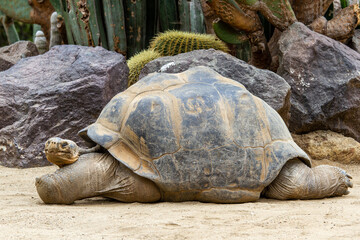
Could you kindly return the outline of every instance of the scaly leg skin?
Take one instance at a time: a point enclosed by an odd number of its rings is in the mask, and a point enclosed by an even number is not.
[[[354,33],[355,28],[359,25],[360,21],[360,12],[359,5],[355,4],[350,6],[343,9],[332,19],[328,21],[323,17],[318,18],[312,23],[309,26],[312,30],[319,33],[327,36],[331,38],[345,43],[347,39],[351,38]]]
[[[321,165],[314,168],[310,168],[298,159],[294,159],[287,162],[275,180],[263,190],[262,195],[268,198],[281,199],[279,200],[294,199],[316,199],[328,197],[340,196],[349,194],[348,188],[354,186],[350,181],[351,177],[343,170],[337,167],[326,165]]]
[[[78,160],[74,163],[63,167],[59,169],[53,174],[48,174],[36,179],[36,186],[39,196],[45,203],[54,204],[72,204],[74,201],[90,197],[101,196],[112,198],[124,202],[154,202],[160,200],[161,195],[156,185],[151,181],[137,175],[125,166],[115,159],[108,153],[89,153],[80,156]]]

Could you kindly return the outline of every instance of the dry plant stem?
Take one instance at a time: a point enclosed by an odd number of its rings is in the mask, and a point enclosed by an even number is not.
[[[218,18],[215,13],[207,3],[206,0],[201,0],[202,11],[203,11],[205,21],[206,29],[206,33],[209,34],[215,34],[214,30],[212,26],[212,25],[216,18]]]
[[[229,0],[213,0],[208,2],[209,5],[222,20],[232,26],[233,28],[247,32],[254,32],[259,30],[262,28],[261,23],[259,19],[246,13],[235,1]]]
[[[15,42],[19,41],[19,37],[15,27],[13,19],[9,17],[4,15],[0,15],[0,25],[2,22],[2,25],[4,28],[8,41],[9,44],[15,43]]]
[[[345,195],[348,194],[347,187],[352,187],[351,183],[345,181],[345,176],[352,177],[341,172],[342,170],[336,167],[325,165],[321,165],[314,168],[311,168],[307,166],[298,159],[293,159],[286,163],[277,177],[262,193],[265,197],[283,200],[290,199],[316,199],[320,198]]]
[[[333,1],[334,0],[293,0],[291,4],[293,10],[298,20],[306,25],[311,24],[313,21],[319,17],[324,15],[329,7]]]
[[[270,67],[271,61],[271,57],[267,42],[263,31],[257,31],[259,32],[255,32],[248,34],[251,44],[251,55],[250,64],[251,64],[256,67],[263,69],[267,69]]]
[[[341,10],[334,18],[329,21],[327,21],[324,17],[320,17],[311,24],[309,26],[312,30],[325,35],[333,39],[344,42],[353,35],[355,28],[359,25],[360,19],[360,12],[359,5],[355,4]]]
[[[40,1],[32,0],[28,0],[29,4],[32,8],[30,15],[34,23],[41,25],[42,31],[43,31],[48,42],[49,42],[50,38],[50,28],[51,28],[50,24],[50,20],[51,14],[55,11],[49,0]]]
[[[222,20],[236,29],[246,32],[251,44],[251,49],[252,55],[250,63],[255,66],[263,69],[268,68],[271,62],[271,58],[267,43],[261,22],[256,12],[247,9],[239,5],[235,1],[227,0],[213,0],[208,2],[211,7],[215,12]]]
[[[239,5],[251,10],[260,12],[271,24],[282,31],[284,30],[293,23],[297,20],[290,4],[289,0],[256,0],[258,1],[250,0],[235,0]]]

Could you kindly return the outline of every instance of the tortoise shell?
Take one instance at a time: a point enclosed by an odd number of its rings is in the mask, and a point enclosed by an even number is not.
[[[285,163],[292,158],[298,157],[310,166],[310,161],[306,153],[295,144],[285,124],[277,112],[262,100],[249,93],[242,84],[224,77],[207,67],[197,67],[178,74],[152,73],[123,92],[119,93],[106,105],[96,122],[85,129],[81,135],[85,138],[99,144],[108,150],[115,158],[138,174],[155,182],[162,191],[164,200],[201,200],[201,196],[222,194],[226,198],[239,198],[245,200],[256,200],[264,188],[274,180]]]

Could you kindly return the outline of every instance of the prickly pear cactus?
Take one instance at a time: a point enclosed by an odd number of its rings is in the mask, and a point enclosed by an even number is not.
[[[15,42],[19,41],[19,37],[15,27],[14,24],[13,20],[4,14],[0,11],[0,24],[4,27],[5,33],[7,37],[8,43],[11,44]]]

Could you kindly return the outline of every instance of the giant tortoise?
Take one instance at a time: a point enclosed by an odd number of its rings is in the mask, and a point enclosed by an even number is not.
[[[46,203],[70,204],[79,199],[97,196],[101,196],[127,202],[183,201],[196,200],[205,202],[232,203],[255,201],[261,196],[279,199],[306,199],[339,196],[349,193],[347,187],[352,187],[351,178],[345,171],[339,168],[325,165],[312,168],[310,160],[306,153],[295,144],[286,126],[278,113],[263,101],[250,93],[240,83],[224,77],[206,67],[197,67],[178,74],[153,73],[114,97],[105,107],[96,122],[78,133],[88,142],[94,145],[93,149],[80,149],[73,141],[56,138],[50,138],[45,145],[45,152],[48,159],[61,167],[55,172],[36,179],[36,185],[39,196]]]

